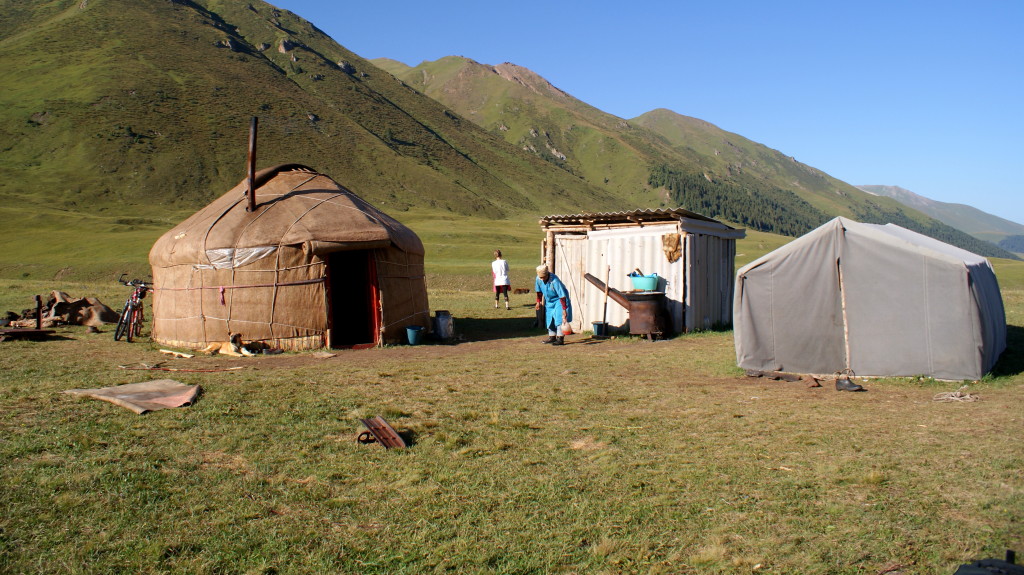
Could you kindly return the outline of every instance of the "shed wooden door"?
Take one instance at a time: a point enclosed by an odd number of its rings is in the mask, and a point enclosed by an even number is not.
[[[555,239],[555,273],[567,288],[573,308],[573,320],[571,324],[574,331],[578,333],[584,329],[584,320],[587,308],[587,303],[584,298],[584,263],[586,236],[580,235],[557,235]],[[590,329],[588,325],[585,329]]]

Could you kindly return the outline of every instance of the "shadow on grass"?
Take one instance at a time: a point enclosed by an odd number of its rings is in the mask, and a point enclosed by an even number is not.
[[[36,333],[37,330],[25,330],[25,332],[16,329],[12,329],[5,332],[0,332],[0,341],[14,341],[18,340],[39,343],[44,343],[48,341],[63,341],[74,340],[75,338],[56,333]]]
[[[415,431],[409,430],[396,430],[396,432],[406,445],[406,447],[412,447],[416,445],[418,435]]]
[[[535,327],[536,323],[535,318],[524,318],[520,317],[508,318],[467,318],[455,318],[455,332],[463,337],[468,341],[484,341],[535,336],[541,338],[546,337],[547,331],[541,327]]]
[[[1024,372],[1024,327],[1011,325],[1007,325],[1007,347],[993,368],[991,374],[996,377],[1007,376],[1014,376]]]
[[[455,323],[455,332],[462,337],[464,341],[486,341],[527,337],[535,337],[540,341],[546,338],[548,333],[545,328],[539,327],[534,318],[523,318],[456,318]],[[565,338],[566,345],[573,344],[594,344],[607,340],[603,339],[588,338],[578,333]],[[621,326],[612,326],[618,336],[622,338]]]
[[[453,318],[455,341],[449,342],[454,344],[464,341],[487,341],[528,337],[535,337],[543,339],[547,336],[547,331],[536,317],[511,317],[503,318],[461,317]],[[629,334],[626,324],[620,325],[609,324],[607,328],[610,336],[642,339],[646,336]],[[692,333],[713,332],[731,332],[732,325],[716,325]],[[670,340],[687,334],[672,333],[654,338],[658,341]],[[598,338],[587,339],[587,343],[597,343],[605,340]],[[427,342],[435,344],[442,343],[435,337],[430,337]],[[580,334],[571,337],[575,343],[579,343]]]

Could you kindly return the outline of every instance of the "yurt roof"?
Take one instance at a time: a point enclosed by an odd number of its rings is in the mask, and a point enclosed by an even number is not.
[[[422,242],[414,232],[325,175],[299,164],[285,164],[260,171],[255,175],[256,209],[250,213],[246,193],[249,184],[245,179],[232,189],[163,235],[153,246],[150,256],[151,263],[169,265],[203,262],[208,251],[212,250],[329,243],[340,249],[362,249],[391,244],[406,252],[424,254]]]

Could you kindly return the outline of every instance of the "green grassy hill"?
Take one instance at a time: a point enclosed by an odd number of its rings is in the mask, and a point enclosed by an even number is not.
[[[413,67],[385,58],[371,62],[511,143],[640,206],[681,206],[757,230],[797,236],[838,215],[873,223],[895,223],[987,256],[1014,257],[990,243],[982,242],[894,200],[869,194],[788,156],[699,119],[687,117],[665,109],[654,110],[631,120],[614,117],[574,98],[527,69],[508,63],[491,66],[460,57],[447,57]]]
[[[2,194],[51,202],[56,194],[69,203],[79,198],[195,205],[223,192],[243,177],[248,118],[260,116],[260,166],[300,161],[328,173],[387,209],[421,206],[461,213],[496,217],[533,209],[569,209],[584,198],[600,206],[615,205],[613,196],[517,151],[373,67],[297,16],[261,2],[134,0],[53,1],[26,8],[24,2],[4,0],[0,5],[18,24],[0,39],[3,116],[0,125],[6,143]]]
[[[0,271],[65,255],[69,265],[114,244],[116,253],[144,257],[151,239],[187,214],[236,185],[244,176],[249,117],[260,117],[258,166],[297,161],[323,171],[385,210],[400,213],[414,207],[439,213],[499,218],[514,214],[577,211],[581,205],[602,209],[628,208],[629,203],[529,154],[525,154],[413,90],[342,47],[300,17],[258,1],[60,0],[37,3],[0,0],[6,23],[0,33],[0,204],[6,233],[0,243]],[[123,240],[140,232],[142,245],[130,247]]]
[[[387,72],[342,47],[304,19],[260,1],[214,0],[0,0],[6,26],[0,27],[0,197],[0,277],[98,278],[122,271],[144,274],[149,247],[161,233],[244,178],[249,117],[259,116],[258,167],[294,162],[318,169],[400,219],[415,219],[432,251],[448,232],[430,223],[449,220],[456,231],[463,222],[535,222],[538,215],[680,205],[765,231],[799,234],[835,214],[869,217],[840,200],[832,204],[781,185],[791,174],[769,179],[753,169],[766,162],[711,164],[706,145],[653,130],[668,125],[645,118],[627,122],[570,97],[530,71],[510,64],[491,68],[451,57],[414,69],[381,61]],[[803,165],[808,189],[818,180],[828,183],[818,195],[864,194]],[[884,199],[872,199],[895,223],[921,225],[916,213],[888,209]],[[453,86],[454,101],[430,98],[440,86]]]
[[[660,195],[647,184],[651,162],[665,162],[674,156],[670,146],[631,126],[624,120],[601,111],[563,92],[530,70],[510,63],[488,66],[465,58],[451,56],[432,62],[425,62],[415,68],[387,59],[371,60],[375,64],[517,147],[634,203],[644,207],[670,204],[670,198]]]

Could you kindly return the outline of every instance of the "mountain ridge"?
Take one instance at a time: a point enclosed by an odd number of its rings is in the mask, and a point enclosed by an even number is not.
[[[1006,237],[1024,235],[1024,225],[981,210],[967,204],[944,202],[926,197],[899,186],[885,185],[858,185],[857,187],[869,193],[889,197],[974,236],[997,244]]]
[[[705,153],[701,144],[645,128],[646,119],[624,120],[581,102],[528,69],[508,63],[490,67],[456,57],[412,67],[385,62],[379,67],[350,51],[295,14],[258,0],[52,0],[42,3],[0,0],[8,24],[0,33],[0,217],[19,224],[19,233],[0,238],[1,268],[15,270],[32,262],[95,257],[81,236],[131,258],[148,251],[147,241],[244,179],[248,120],[260,117],[257,167],[298,162],[324,172],[383,210],[399,215],[406,210],[498,220],[514,216],[706,205],[713,216],[767,230],[797,235],[833,213],[891,218],[925,228],[933,221],[888,199],[870,196],[807,166],[802,176],[781,169],[795,160],[759,147],[753,155],[721,158]],[[809,189],[821,183],[825,192],[803,198],[790,179]],[[750,140],[716,134],[730,148],[743,149]],[[428,93],[448,86],[453,99],[447,102]]]
[[[398,78],[512,144],[620,196],[640,201],[676,204],[760,230],[799,236],[836,214],[871,223],[894,223],[987,256],[1016,257],[988,242],[981,241],[894,200],[870,194],[780,152],[704,121],[661,108],[628,120],[608,114],[572,97],[540,76],[514,64],[486,65],[465,57],[449,56],[411,66],[387,58],[370,61]]]
[[[260,165],[300,161],[334,176],[374,202],[400,209],[411,205],[495,217],[552,204],[568,209],[584,196],[602,206],[618,206],[618,199],[542,162],[514,153],[510,147],[383,73],[294,14],[262,2],[122,0],[58,1],[30,8],[17,1],[4,0],[0,6],[17,14],[21,25],[0,38],[0,54],[6,56],[0,78],[16,88],[0,98],[7,110],[0,118],[0,138],[23,143],[18,150],[5,149],[23,159],[3,168],[14,173],[0,185],[0,194],[16,194],[9,182],[30,180],[38,174],[69,181],[72,173],[96,186],[110,186],[111,173],[127,183],[126,190],[98,190],[134,202],[133,190],[146,190],[145,200],[196,205],[237,184],[248,117],[260,116]],[[86,61],[71,61],[65,56],[99,32],[107,33]],[[31,61],[41,73],[34,78],[23,72]],[[339,148],[357,153],[337,154]]]

